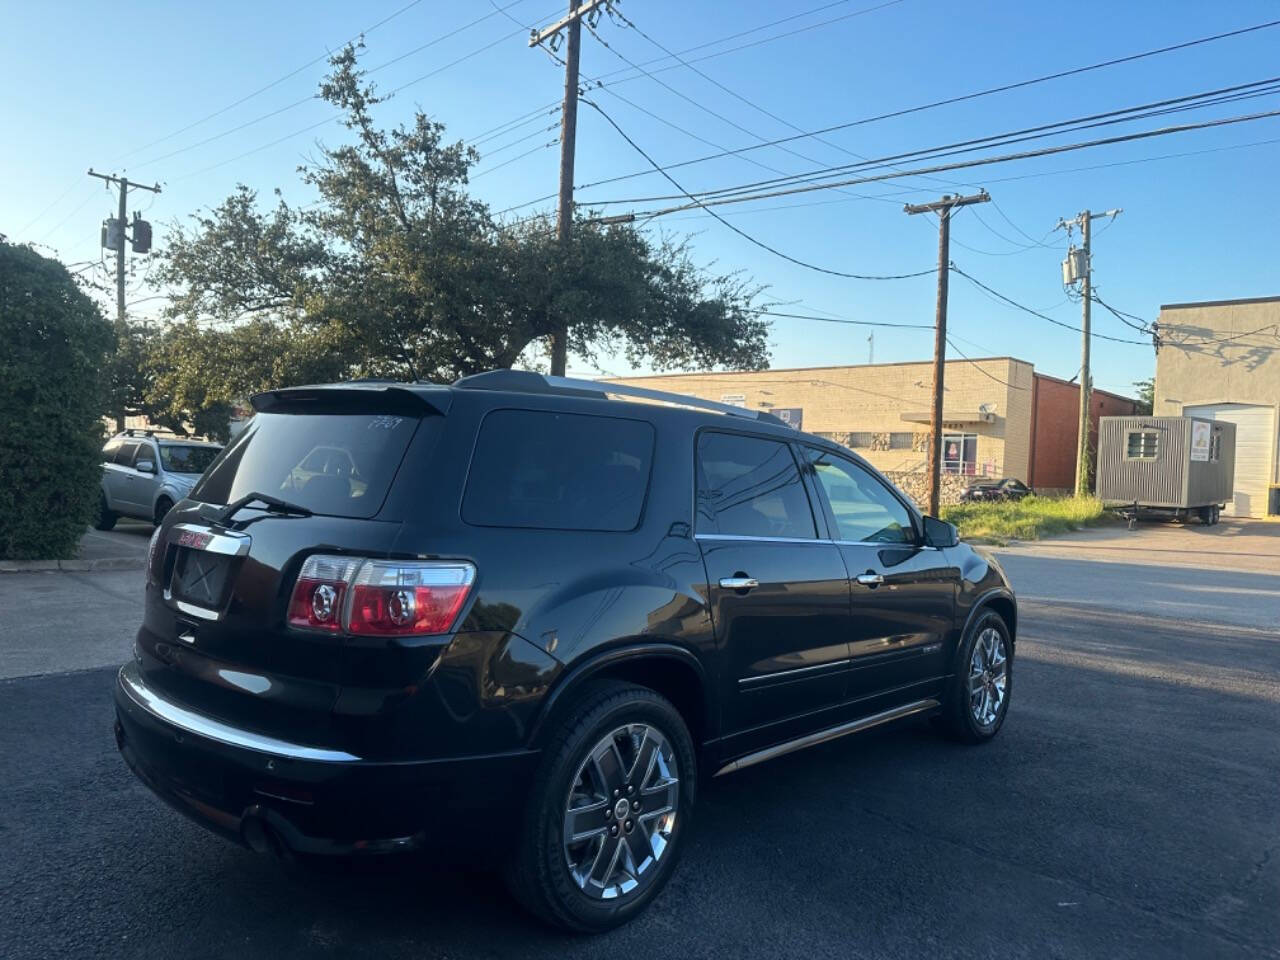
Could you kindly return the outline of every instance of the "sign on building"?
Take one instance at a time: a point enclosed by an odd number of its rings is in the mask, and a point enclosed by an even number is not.
[[[802,429],[803,415],[803,408],[775,408],[770,411],[788,425],[798,430]]]
[[[1191,450],[1190,457],[1191,461],[1206,462],[1210,461],[1210,454],[1212,438],[1212,426],[1209,422],[1193,421],[1191,425]]]
[[[741,407],[746,407],[746,399],[744,394],[723,394],[720,399],[720,402],[726,404]]]

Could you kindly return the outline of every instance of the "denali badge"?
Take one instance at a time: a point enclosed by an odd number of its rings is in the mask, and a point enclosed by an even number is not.
[[[177,545],[202,550],[206,548],[213,538],[213,534],[189,530],[181,530],[177,536]]]

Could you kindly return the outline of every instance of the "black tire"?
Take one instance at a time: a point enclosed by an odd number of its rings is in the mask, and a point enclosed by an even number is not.
[[[1007,715],[1013,684],[1013,647],[1006,624],[998,613],[988,610],[978,614],[963,638],[957,659],[957,668],[947,687],[942,710],[936,719],[937,725],[947,736],[960,742],[974,744],[989,741],[999,732]],[[995,630],[1002,644],[1004,655],[1004,685],[999,705],[991,722],[983,724],[975,717],[970,694],[970,676],[976,644],[990,630]]]
[[[1202,525],[1212,525],[1214,521],[1214,508],[1211,506],[1204,506],[1199,509],[1199,518]]]
[[[174,505],[172,500],[167,497],[160,497],[156,503],[153,519],[153,523],[158,526],[162,521],[165,516]]]
[[[533,785],[515,854],[506,871],[507,883],[516,899],[535,916],[557,928],[582,933],[602,932],[621,925],[642,911],[661,891],[675,869],[689,830],[696,793],[697,762],[692,739],[681,715],[669,701],[649,688],[609,680],[589,686],[559,724],[546,748]],[[670,831],[660,852],[639,876],[636,887],[609,900],[590,895],[572,874],[564,839],[567,806],[591,755],[613,733],[626,725],[644,725],[662,735],[671,751],[678,783],[669,788],[676,798]],[[629,855],[631,841],[620,833],[629,821],[616,823],[621,840],[610,840],[602,833],[599,844],[624,842]],[[634,829],[645,830],[636,817]],[[588,858],[594,841],[587,842]],[[637,798],[646,791],[642,782]],[[611,803],[606,791],[604,804]]]
[[[104,494],[100,491],[98,510],[94,525],[95,529],[102,531],[108,531],[113,528],[118,518],[117,514],[108,509],[107,501]]]
[[[1211,509],[1211,514],[1210,525],[1217,525],[1220,519],[1220,507],[1217,505],[1213,505]]]

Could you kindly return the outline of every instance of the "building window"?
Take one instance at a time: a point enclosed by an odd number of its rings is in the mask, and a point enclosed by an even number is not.
[[[868,449],[872,447],[875,434],[869,431],[853,432],[846,435],[848,439],[847,446],[853,449]]]
[[[889,435],[889,443],[888,448],[891,450],[913,450],[913,433],[909,432],[891,432]]]
[[[1158,433],[1151,431],[1130,431],[1127,436],[1126,458],[1131,459],[1155,459],[1158,453]]]
[[[943,433],[943,443],[942,472],[947,473],[974,476],[977,472],[977,434]]]

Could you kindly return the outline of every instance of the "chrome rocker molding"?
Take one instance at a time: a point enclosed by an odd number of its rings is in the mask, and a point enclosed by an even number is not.
[[[141,709],[156,719],[181,730],[222,744],[246,749],[272,756],[303,760],[340,763],[358,762],[360,758],[347,752],[295,744],[239,729],[187,709],[163,698],[145,685],[133,663],[120,668],[119,682],[131,700]]]
[[[865,717],[760,750],[728,763],[715,772],[714,776],[719,776],[740,770],[771,759],[885,723],[939,707],[941,702],[930,698],[903,705]]]

